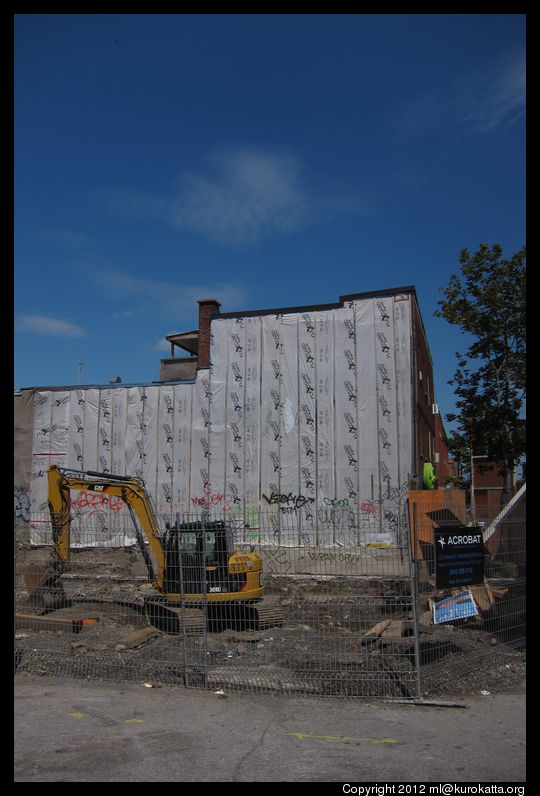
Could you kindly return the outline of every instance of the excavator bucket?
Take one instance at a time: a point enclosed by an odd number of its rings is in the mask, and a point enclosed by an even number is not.
[[[24,573],[25,584],[27,593],[27,598],[24,608],[34,613],[41,614],[70,605],[61,582],[61,567],[54,561],[43,564],[30,563]]]

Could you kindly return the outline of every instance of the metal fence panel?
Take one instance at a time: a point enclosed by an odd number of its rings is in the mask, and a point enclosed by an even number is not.
[[[264,623],[254,627],[232,602],[218,614],[205,585],[199,607],[181,606],[179,627],[174,634],[150,625],[142,605],[154,589],[148,580],[142,555],[130,541],[118,547],[118,538],[131,539],[129,527],[121,528],[115,516],[114,533],[99,546],[86,547],[81,530],[62,582],[70,603],[40,616],[27,603],[37,576],[36,565],[50,558],[50,545],[18,545],[16,565],[16,671],[42,672],[159,684],[179,683],[189,687],[231,690],[245,689],[302,695],[418,700],[426,693],[448,693],[449,681],[490,663],[495,655],[506,662],[524,641],[522,584],[525,564],[518,563],[516,549],[521,545],[518,527],[490,534],[486,585],[475,595],[477,600],[494,598],[492,606],[471,619],[433,625],[433,605],[441,595],[434,587],[429,554],[419,559],[416,554],[414,517],[410,528],[406,501],[380,503],[379,526],[369,529],[364,514],[329,506],[319,513],[297,507],[295,512],[269,510],[256,516],[213,516],[208,513],[180,520],[226,523],[233,537],[236,552],[257,552],[262,559],[268,609]]]

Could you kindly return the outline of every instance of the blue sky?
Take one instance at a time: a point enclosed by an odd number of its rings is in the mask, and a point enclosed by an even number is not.
[[[160,359],[169,355],[165,335],[197,328],[197,299],[218,298],[223,312],[330,303],[342,295],[415,284],[434,364],[436,397],[443,413],[453,410],[453,391],[446,383],[456,368],[455,352],[467,347],[461,332],[433,315],[451,274],[459,270],[459,251],[499,243],[510,258],[525,242],[525,16],[521,14],[15,14],[15,249],[15,388],[105,383],[119,375],[124,383],[146,383],[159,379]]]

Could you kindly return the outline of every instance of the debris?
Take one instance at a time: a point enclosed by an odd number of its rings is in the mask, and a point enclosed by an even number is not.
[[[418,644],[418,648],[420,660],[422,666],[434,663],[440,660],[450,654],[460,653],[462,651],[460,647],[452,642],[444,641],[427,641],[421,640]],[[414,645],[412,645],[403,651],[403,654],[408,656],[411,660],[415,660],[416,651]]]
[[[245,631],[243,632],[238,632],[233,635],[227,635],[226,641],[231,643],[250,642],[254,643],[255,642],[261,641],[263,637],[261,633],[252,631]]]
[[[126,636],[118,642],[117,648],[132,648],[140,646],[152,638],[160,635],[160,631],[152,627],[147,627]]]
[[[423,611],[420,615],[418,620],[419,626],[421,632],[429,632],[434,628],[433,619],[433,609],[429,610]]]

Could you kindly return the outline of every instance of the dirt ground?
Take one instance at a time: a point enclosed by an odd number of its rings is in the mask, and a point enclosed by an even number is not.
[[[67,629],[38,630],[20,625],[16,632],[16,665],[18,674],[61,674],[94,679],[148,681],[149,685],[172,683],[217,689],[249,689],[285,693],[364,697],[414,698],[420,696],[440,698],[488,693],[524,693],[526,683],[525,650],[506,644],[492,631],[470,620],[428,627],[420,636],[417,649],[410,629],[411,603],[409,594],[401,594],[395,583],[372,585],[365,595],[347,593],[346,589],[337,594],[335,584],[308,582],[275,584],[273,589],[281,604],[282,623],[264,630],[248,631],[227,627],[218,632],[172,635],[150,628],[140,606],[151,586],[142,580],[128,583],[112,569],[105,576],[67,580],[72,606],[50,613],[49,617],[90,621]],[[378,621],[400,622],[400,635],[365,637]],[[421,662],[420,687],[413,659],[418,650]]]

